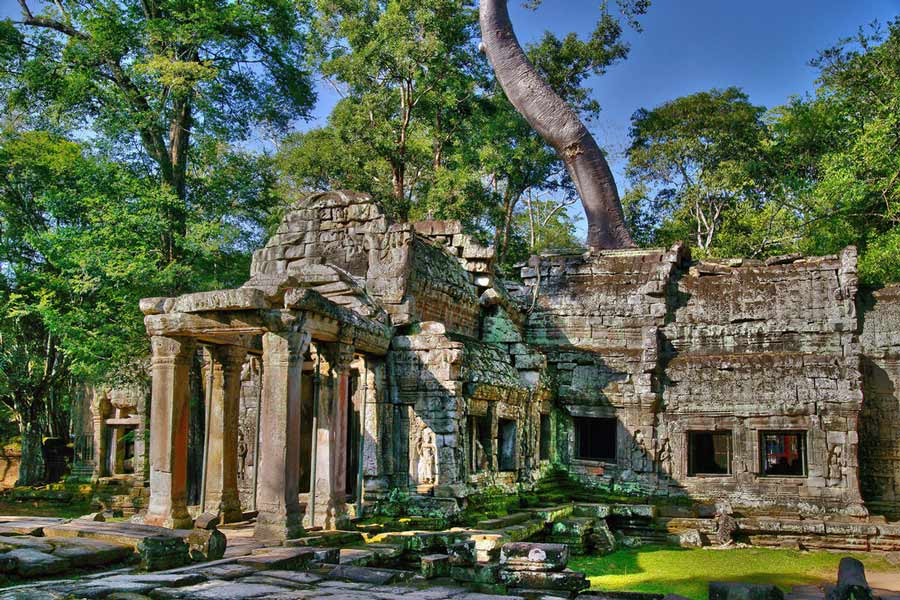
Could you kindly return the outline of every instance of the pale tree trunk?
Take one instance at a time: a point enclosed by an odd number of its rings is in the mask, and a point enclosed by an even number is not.
[[[554,148],[563,160],[582,200],[588,223],[588,243],[591,247],[603,249],[631,247],[635,245],[628,231],[614,178],[605,157],[594,139],[574,110],[565,103],[540,76],[529,62],[517,40],[509,17],[506,0],[480,0],[480,20],[483,44],[496,76],[510,101],[544,140]]]
[[[19,475],[16,485],[23,486],[39,485],[44,483],[46,473],[43,449],[42,431],[38,415],[33,410],[24,412],[20,415],[18,424],[21,437],[21,460],[19,470]]]

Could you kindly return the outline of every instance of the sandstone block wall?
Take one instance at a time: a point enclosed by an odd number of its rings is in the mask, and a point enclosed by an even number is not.
[[[867,290],[860,294],[859,309],[862,325],[860,340],[862,351],[862,369],[864,376],[864,397],[859,425],[860,441],[859,455],[862,493],[870,510],[895,518],[900,518],[900,401],[900,285],[879,290]]]
[[[789,507],[808,512],[841,510],[856,515],[864,512],[858,490],[857,432],[862,393],[856,307],[856,257],[853,249],[834,257],[756,261],[691,262],[679,245],[669,251],[649,250],[534,258],[524,271],[523,303],[537,291],[537,300],[527,322],[526,340],[546,353],[556,400],[563,414],[558,442],[561,461],[587,482],[620,491],[686,495],[699,499],[727,500],[745,508]],[[761,433],[769,431],[801,432],[806,443],[805,474],[801,477],[765,477],[762,466]],[[730,432],[730,472],[719,476],[691,476],[688,466],[690,432]],[[616,418],[617,426],[615,460],[589,460],[579,457],[574,426],[578,417]]]

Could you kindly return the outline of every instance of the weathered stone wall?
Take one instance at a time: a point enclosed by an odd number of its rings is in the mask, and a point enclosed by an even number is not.
[[[586,481],[618,491],[655,492],[666,489],[654,466],[659,385],[657,379],[658,331],[664,324],[668,312],[667,293],[671,273],[686,257],[682,248],[678,245],[671,250],[641,250],[534,257],[522,272],[525,287],[519,291],[519,301],[530,309],[526,330],[526,341],[546,355],[549,376],[557,405],[561,410],[557,435],[558,460]],[[577,454],[573,417],[617,418],[616,460],[604,462],[580,459]]]
[[[726,498],[739,505],[752,507],[791,506],[806,512],[831,510],[862,514],[859,492],[857,423],[862,397],[859,349],[856,340],[856,253],[850,248],[840,256],[792,260],[784,264],[738,263],[701,263],[672,281],[672,321],[661,330],[664,344],[661,354],[663,372],[661,445],[668,440],[672,448],[671,476],[693,497]],[[763,476],[761,462],[760,433],[781,430],[806,432],[806,477]],[[733,452],[732,474],[719,477],[689,476],[687,439],[690,431],[731,431]]]
[[[862,325],[860,340],[862,351],[862,367],[864,382],[864,398],[860,419],[860,464],[862,493],[870,510],[894,518],[900,518],[900,439],[897,432],[900,428],[900,286],[894,286],[879,290],[867,290],[860,294],[859,309]]]
[[[807,513],[834,509],[860,515],[863,511],[858,490],[857,423],[862,397],[859,348],[856,339],[856,257],[852,249],[837,257],[759,261],[702,262],[692,266],[681,246],[667,251],[627,251],[536,257],[522,272],[526,284],[520,301],[535,304],[527,323],[527,340],[547,355],[548,369],[563,416],[558,441],[560,460],[587,482],[617,491],[688,495],[695,498],[725,500],[747,508],[790,506]],[[760,442],[762,431],[802,431],[806,442],[805,477],[763,477]],[[730,472],[721,476],[690,476],[688,466],[688,436],[695,431],[731,432]],[[573,423],[579,416],[617,419],[615,460],[587,460],[579,457]]]
[[[900,447],[892,434],[900,424],[900,292],[897,287],[862,296],[857,314],[856,254],[852,249],[833,257],[692,262],[685,247],[533,256],[517,284],[496,279],[494,249],[482,246],[451,220],[392,225],[374,200],[351,191],[311,195],[292,209],[266,247],[254,253],[250,279],[242,289],[145,301],[147,318],[176,325],[198,311],[222,320],[229,311],[290,310],[310,316],[311,352],[340,347],[332,367],[351,370],[353,411],[342,414],[335,379],[320,396],[319,419],[336,419],[323,427],[330,444],[322,463],[339,475],[341,485],[330,485],[327,472],[316,469],[325,494],[316,501],[342,505],[347,459],[345,416],[363,437],[358,450],[366,505],[387,500],[394,487],[410,492],[425,509],[456,510],[465,497],[492,485],[511,491],[536,480],[553,460],[587,483],[613,492],[688,496],[700,500],[726,500],[738,508],[864,514],[859,481],[871,506],[891,515],[900,494]],[[260,374],[250,368],[243,379],[239,426],[246,445],[239,460],[242,501],[250,506]],[[805,443],[802,476],[764,476],[762,433],[792,431]],[[690,439],[698,432],[729,432],[727,473],[695,476],[689,467]],[[586,452],[576,432],[588,425],[615,436],[611,454]],[[302,454],[324,433],[321,420],[316,435],[308,434]],[[303,388],[301,404],[312,406],[313,388]],[[313,364],[310,354],[304,367],[303,386]]]

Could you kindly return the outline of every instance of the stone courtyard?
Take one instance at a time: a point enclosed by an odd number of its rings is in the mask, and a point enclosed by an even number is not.
[[[585,575],[566,569],[567,557],[652,543],[689,547],[741,545],[887,553],[900,551],[900,448],[894,438],[900,419],[900,288],[859,289],[854,247],[836,256],[694,261],[685,247],[541,254],[507,277],[495,270],[493,250],[465,234],[457,221],[392,224],[370,197],[349,191],[310,195],[288,212],[267,245],[254,253],[249,280],[240,288],[141,301],[152,349],[149,389],[97,390],[91,408],[95,505],[108,516],[125,515],[129,523],[104,523],[105,519],[0,525],[28,549],[0,553],[0,571],[14,552],[43,552],[46,577],[82,565],[125,569],[106,575],[9,589],[1,598],[115,597],[120,598],[448,598],[484,600],[502,592],[527,598],[587,596]],[[28,556],[6,566],[14,585],[30,578]],[[824,590],[797,590],[795,597],[824,597]]]

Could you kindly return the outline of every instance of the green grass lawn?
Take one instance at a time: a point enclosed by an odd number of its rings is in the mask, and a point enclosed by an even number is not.
[[[645,546],[637,549],[621,550],[602,557],[576,557],[570,560],[569,567],[587,574],[594,590],[674,593],[698,600],[706,600],[708,583],[712,581],[729,581],[755,583],[774,583],[786,591],[797,585],[835,582],[839,560],[848,554],[755,548],[721,550],[715,549],[686,549],[658,546]],[[865,563],[867,572],[884,571],[896,572],[895,568],[878,555],[852,554]]]

